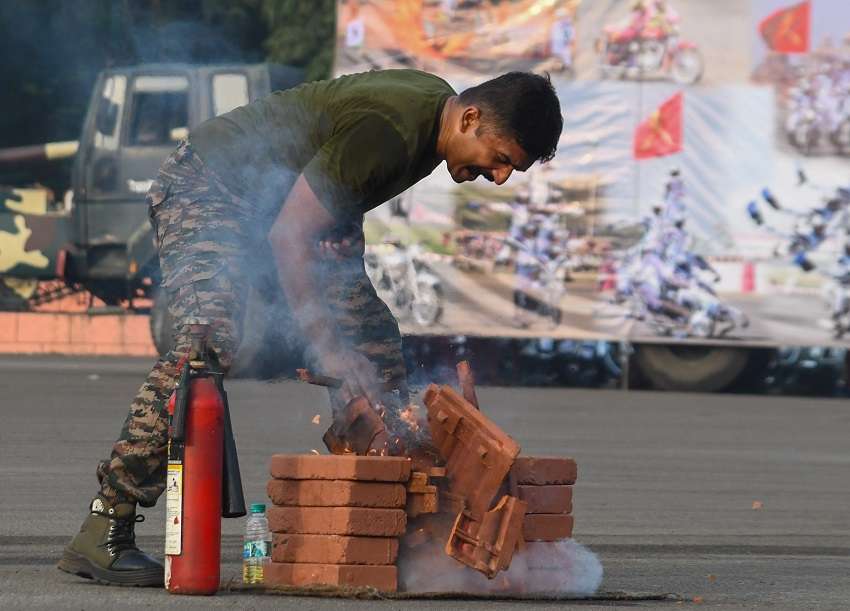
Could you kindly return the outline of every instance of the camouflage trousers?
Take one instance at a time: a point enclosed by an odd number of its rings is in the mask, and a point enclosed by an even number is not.
[[[225,371],[230,367],[241,340],[247,300],[258,250],[270,257],[272,253],[257,246],[268,242],[252,228],[261,226],[253,216],[252,205],[228,191],[185,142],[164,163],[147,196],[159,253],[163,289],[167,296],[169,312],[174,323],[172,350],[156,362],[131,404],[130,409],[109,459],[99,463],[97,471],[102,493],[107,499],[136,501],[145,506],[153,506],[164,490],[167,459],[168,401],[176,383],[179,362],[190,346],[187,324],[200,323],[211,325],[210,344]],[[375,364],[381,379],[397,386],[401,403],[407,399],[406,375],[397,323],[385,304],[379,299],[367,276],[361,255],[322,264],[327,303],[335,319],[340,337]],[[362,220],[347,229],[362,239]]]

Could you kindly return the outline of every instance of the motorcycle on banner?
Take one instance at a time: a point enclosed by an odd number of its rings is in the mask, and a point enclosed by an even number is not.
[[[850,229],[850,189],[840,187],[828,188],[810,183],[803,169],[798,169],[799,186],[807,186],[817,194],[820,203],[802,211],[794,210],[782,205],[772,191],[765,187],[761,192],[761,198],[766,205],[776,213],[790,220],[790,229],[768,221],[756,200],[749,202],[746,208],[747,214],[756,225],[779,239],[773,251],[774,256],[778,258],[788,258],[805,272],[813,270],[815,266],[809,256],[830,238],[847,234]]]
[[[431,327],[439,322],[443,312],[443,290],[441,281],[424,259],[422,248],[418,245],[405,246],[398,242],[387,242],[368,249],[364,257],[367,273],[379,296],[400,319],[411,319],[420,327]]]
[[[843,254],[834,268],[830,270],[825,274],[828,280],[825,290],[826,303],[830,309],[830,317],[833,335],[834,339],[842,339],[850,330],[850,244],[846,244]]]
[[[664,2],[637,2],[627,24],[604,26],[601,37],[596,40],[596,50],[600,58],[600,66],[603,78],[642,79],[660,76],[668,77],[681,84],[693,84],[699,81],[704,71],[704,59],[696,44],[679,38],[678,25],[679,19]]]
[[[736,329],[749,327],[749,319],[740,309],[722,301],[712,286],[720,278],[702,257],[692,254],[675,265],[666,264],[655,252],[644,250],[640,255],[634,255],[616,264],[616,292],[610,303],[620,308],[625,318],[646,323],[655,335],[683,338],[689,337],[714,338],[727,336]]]
[[[575,270],[575,259],[565,249],[551,257],[542,252],[526,239],[510,237],[504,239],[505,247],[517,252],[516,272],[518,279],[515,300],[518,309],[534,312],[542,318],[549,321],[552,328],[560,326],[563,315],[561,303],[566,293],[566,283],[570,281],[571,272]],[[524,328],[530,325],[523,312],[517,311],[516,324]]]
[[[747,328],[750,320],[741,310],[721,300],[713,286],[721,280],[721,276],[703,256],[695,252],[692,246],[693,238],[685,226],[687,214],[685,185],[678,168],[673,168],[664,189],[663,204],[654,206],[651,215],[642,221],[643,235],[635,245],[614,256],[606,265],[609,277],[601,287],[615,289],[610,304],[620,309],[620,316],[645,323],[658,336],[713,338],[725,336],[738,328]]]
[[[831,145],[840,155],[850,155],[850,100],[847,95],[850,91],[850,62],[836,58],[817,58],[800,68],[800,72],[792,86],[787,90],[786,101],[785,130],[790,143],[805,155],[824,152],[826,146]]]

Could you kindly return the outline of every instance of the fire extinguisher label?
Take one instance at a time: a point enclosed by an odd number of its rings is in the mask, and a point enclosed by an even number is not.
[[[183,466],[182,462],[169,462],[167,467],[166,486],[166,522],[165,555],[180,555],[182,551],[182,522]]]

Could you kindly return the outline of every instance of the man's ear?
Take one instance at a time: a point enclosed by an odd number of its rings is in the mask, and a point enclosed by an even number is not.
[[[467,106],[464,110],[461,116],[461,120],[460,129],[461,133],[466,133],[469,129],[476,130],[480,122],[480,109],[475,106]]]

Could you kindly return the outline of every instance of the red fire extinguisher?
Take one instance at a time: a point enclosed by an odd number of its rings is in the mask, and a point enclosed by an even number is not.
[[[226,396],[222,382],[223,374],[216,365],[214,357],[207,349],[206,342],[209,326],[191,324],[192,347],[168,406],[170,417],[166,496],[165,585],[169,592],[177,594],[213,594],[218,590],[220,577],[221,517],[236,517],[245,515],[244,500]]]

